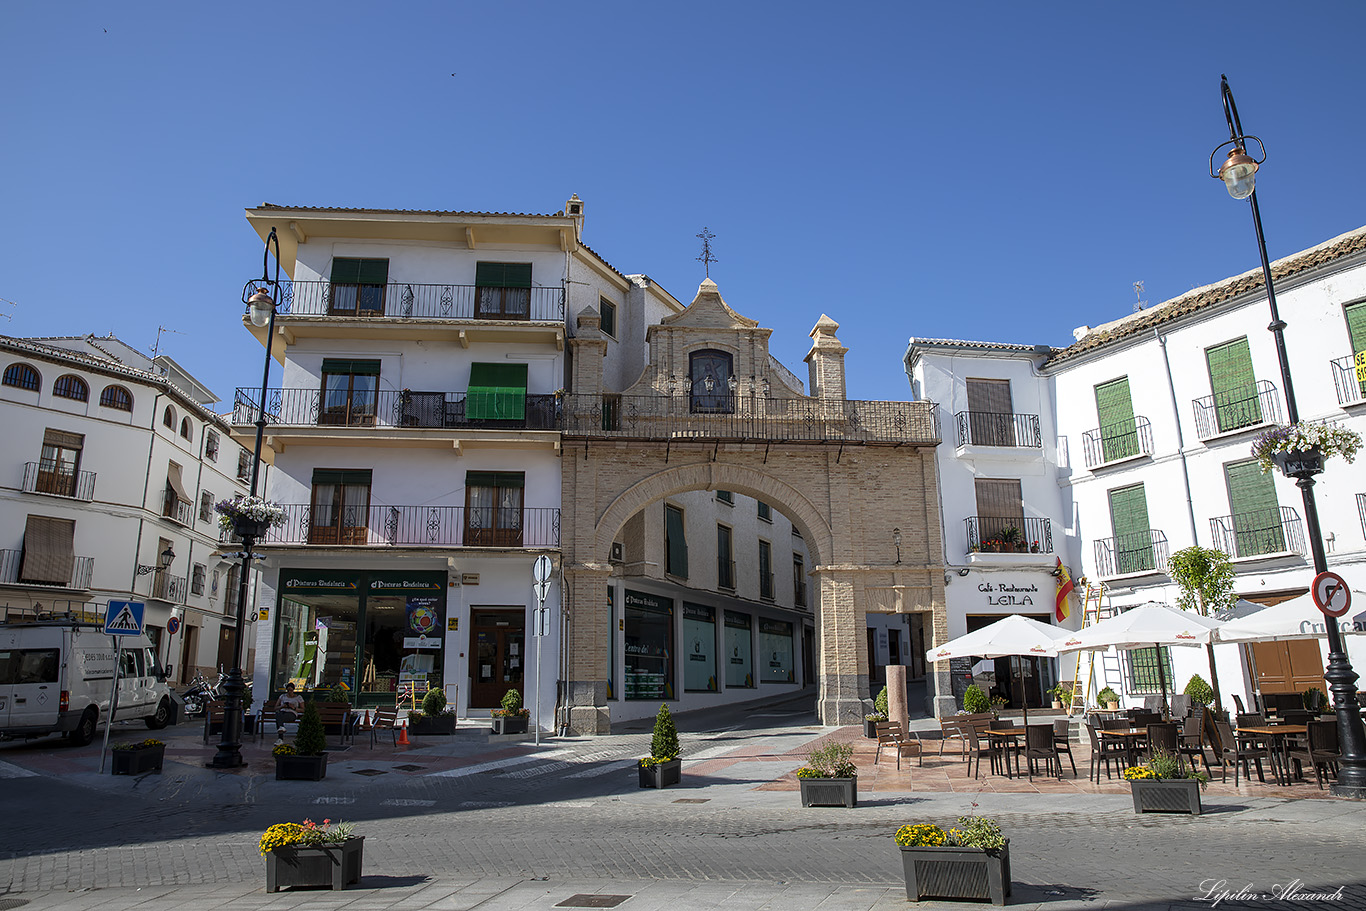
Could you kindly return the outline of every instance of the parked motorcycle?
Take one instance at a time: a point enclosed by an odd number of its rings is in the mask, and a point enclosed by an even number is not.
[[[187,686],[184,692],[179,694],[184,706],[187,715],[199,715],[205,711],[209,702],[219,698],[217,686],[209,682],[202,674],[198,674]]]

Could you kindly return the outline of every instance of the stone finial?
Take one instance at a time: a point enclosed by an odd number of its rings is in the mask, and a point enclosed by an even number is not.
[[[810,334],[813,341],[812,347],[805,359],[809,367],[809,388],[813,396],[828,400],[843,400],[845,396],[844,356],[848,349],[842,346],[835,334],[839,324],[823,313]]]
[[[827,315],[822,314],[812,331],[808,334],[814,339],[820,337],[826,337],[834,339],[835,333],[839,328],[839,324]]]

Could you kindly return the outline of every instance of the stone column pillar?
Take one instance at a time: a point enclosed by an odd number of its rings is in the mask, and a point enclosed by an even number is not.
[[[933,712],[936,718],[942,718],[954,715],[957,710],[957,701],[953,694],[950,666],[947,660],[930,664],[934,682],[934,689],[931,694],[933,701]],[[933,635],[932,647],[941,645],[949,640],[947,618],[947,611],[942,606],[932,612],[932,630],[926,630]]]
[[[818,713],[823,725],[862,724],[863,716],[872,711],[868,688],[868,660],[866,644],[866,609],[856,600],[853,573],[817,567],[815,573],[820,589],[820,674]]]
[[[903,732],[907,731],[909,718],[906,683],[907,683],[907,668],[903,665],[890,665],[885,667],[888,693],[888,720],[898,722]]]
[[[568,670],[559,724],[568,726],[569,734],[610,734],[610,709],[607,703],[607,680],[612,637],[606,590],[612,567],[598,564],[577,564],[564,568],[567,628],[563,646],[568,657]]]

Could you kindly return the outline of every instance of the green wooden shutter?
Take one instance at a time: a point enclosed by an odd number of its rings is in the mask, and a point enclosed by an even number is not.
[[[314,469],[312,477],[313,486],[335,484],[365,486],[370,486],[372,482],[372,470]]]
[[[1136,427],[1128,378],[1124,377],[1095,387],[1103,461],[1108,462],[1137,455],[1139,451]]]
[[[1345,314],[1354,360],[1354,367],[1362,392],[1366,395],[1366,301],[1350,305],[1345,308]]]
[[[531,263],[512,263],[478,262],[476,266],[476,285],[480,287],[513,288],[531,288]]]
[[[1262,419],[1248,343],[1246,337],[1226,344],[1210,348],[1206,351],[1218,431],[1223,432],[1260,423]]]
[[[342,375],[371,375],[378,376],[380,372],[380,361],[335,359],[324,359],[322,369],[323,374]]]
[[[1271,474],[1262,472],[1256,459],[1225,465],[1237,556],[1246,556],[1284,551],[1286,547],[1279,506]]]
[[[389,262],[387,259],[334,258],[330,280],[335,284],[383,285],[387,283]]]
[[[472,419],[511,420],[525,420],[525,412],[528,365],[512,363],[496,364],[476,363],[471,365],[471,375],[466,400],[466,417]]]
[[[665,507],[666,533],[666,570],[669,574],[682,578],[687,578],[688,573],[686,541],[684,527],[684,518],[682,510],[666,503]]]
[[[334,258],[331,273],[331,282],[335,284],[359,284],[361,260],[348,258]]]
[[[1145,492],[1143,483],[1110,491],[1109,495],[1116,564],[1116,571],[1122,574],[1149,571],[1154,568],[1154,562]]]

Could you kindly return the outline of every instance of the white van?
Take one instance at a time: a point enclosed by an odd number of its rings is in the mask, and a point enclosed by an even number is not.
[[[50,620],[27,623],[0,623],[0,739],[41,736],[60,732],[78,746],[92,741],[99,726],[108,720],[116,650],[115,638],[105,634],[100,625],[70,620]],[[149,729],[165,728],[171,716],[171,699],[165,676],[145,635],[124,636],[116,721],[142,717]]]

